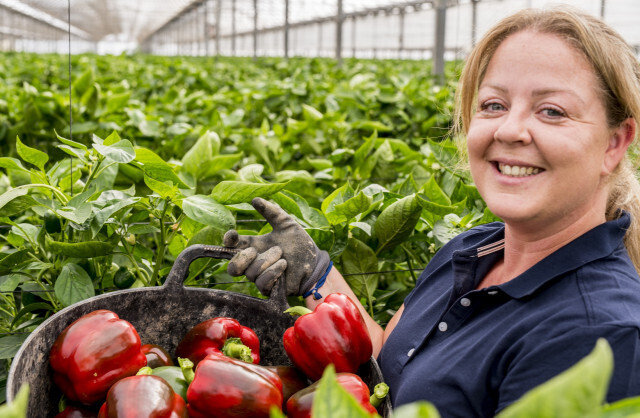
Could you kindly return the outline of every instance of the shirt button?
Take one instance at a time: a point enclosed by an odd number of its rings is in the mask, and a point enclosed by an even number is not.
[[[467,307],[471,305],[471,303],[470,299],[466,298],[462,298],[460,301],[460,303],[463,307]]]
[[[409,350],[407,354],[408,357],[411,357],[413,354],[415,350],[414,348],[413,348]]]
[[[448,328],[448,324],[445,322],[440,322],[438,326],[438,328],[441,332],[445,332]]]

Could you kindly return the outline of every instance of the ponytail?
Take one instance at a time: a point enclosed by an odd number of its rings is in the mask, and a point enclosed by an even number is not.
[[[612,178],[607,205],[606,216],[606,220],[612,220],[618,217],[621,210],[628,212],[631,216],[631,223],[625,235],[624,242],[630,257],[630,258],[640,275],[640,183],[635,174],[635,169],[630,162],[628,158],[624,158]]]

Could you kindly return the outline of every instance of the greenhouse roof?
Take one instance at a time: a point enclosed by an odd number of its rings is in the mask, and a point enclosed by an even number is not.
[[[70,0],[72,26],[88,34],[89,39],[96,42],[107,39],[125,42],[135,42],[140,41],[175,16],[193,4],[201,3],[202,0]],[[0,0],[0,4],[10,4],[25,10],[31,10],[33,15],[41,18],[44,14],[47,18],[51,17],[66,24],[68,20],[68,0]],[[336,0],[290,0],[290,22],[294,23],[299,21],[336,15]],[[282,22],[285,10],[284,0],[258,0],[258,7],[262,22],[267,26],[269,21]],[[343,0],[343,11],[347,13],[389,5],[411,3],[406,0]],[[235,0],[235,7],[240,17],[253,16],[253,0]],[[225,0],[222,7],[231,8],[234,0]]]

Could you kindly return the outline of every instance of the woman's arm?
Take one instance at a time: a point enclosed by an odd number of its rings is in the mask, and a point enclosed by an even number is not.
[[[373,356],[377,357],[386,339],[396,325],[402,314],[404,308],[403,304],[389,322],[386,329],[381,328],[370,315],[351,289],[343,277],[337,269],[333,267],[330,272],[324,285],[317,291],[324,296],[334,293],[341,293],[347,296],[355,303],[364,319],[372,341],[373,347]],[[309,296],[305,300],[307,307],[312,310],[324,300],[315,300],[313,296]]]

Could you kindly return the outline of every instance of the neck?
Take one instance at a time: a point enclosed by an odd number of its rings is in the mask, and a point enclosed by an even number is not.
[[[510,223],[505,223],[505,242],[504,257],[502,261],[496,265],[494,269],[487,279],[494,285],[502,284],[518,276],[549,255],[595,227],[605,222],[604,210],[600,210],[599,206],[593,208],[577,216],[566,216],[561,218],[565,221],[554,225],[549,225],[545,228],[532,228]],[[572,222],[566,222],[568,218]]]

